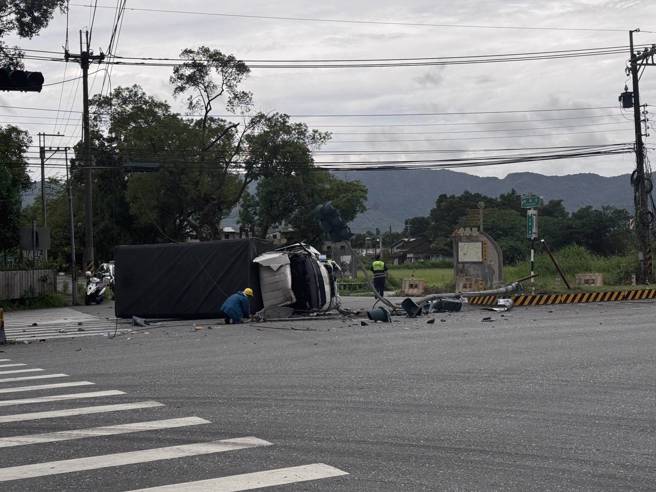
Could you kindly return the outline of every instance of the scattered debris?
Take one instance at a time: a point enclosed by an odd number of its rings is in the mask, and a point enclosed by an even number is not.
[[[430,318],[432,319],[427,320],[427,324],[431,324],[435,323],[435,319],[434,318]]]
[[[133,326],[137,326],[144,327],[148,326],[150,324],[144,319],[136,316],[132,316],[132,322]]]
[[[364,322],[366,321],[361,321],[360,324],[362,326],[368,326],[368,323]]]
[[[66,333],[66,330],[62,329],[60,329],[59,328],[58,333]]]
[[[37,326],[39,325],[37,324],[39,323],[35,322],[30,325],[34,327]]]
[[[75,349],[75,351],[81,351],[82,349],[83,348],[79,348]]]
[[[493,318],[489,317],[485,317],[480,321],[485,322],[492,322],[494,321]]]
[[[83,324],[82,320],[81,322],[80,320],[77,324],[78,326],[82,326]]]
[[[368,311],[367,315],[369,319],[375,322],[379,321],[388,323],[391,322],[391,317],[390,313],[386,308],[382,307],[378,307]]]
[[[441,322],[445,322],[448,320],[444,319],[440,319]]]
[[[79,327],[77,330],[78,332],[82,332],[87,331],[83,328]]]
[[[514,303],[512,299],[503,298],[501,299],[497,299],[497,302],[495,306],[487,307],[483,309],[496,312],[504,312],[508,311],[513,308]]]

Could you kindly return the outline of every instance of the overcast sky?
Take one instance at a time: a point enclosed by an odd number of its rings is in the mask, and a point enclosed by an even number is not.
[[[423,159],[445,155],[409,151],[489,149],[620,143],[633,141],[632,112],[622,112],[616,99],[628,80],[624,72],[628,53],[606,56],[490,64],[381,68],[317,69],[253,69],[246,85],[253,92],[257,109],[299,115],[309,114],[336,115],[400,113],[471,112],[598,107],[614,107],[603,110],[430,116],[363,117],[352,116],[300,118],[312,127],[333,131],[333,141],[321,150],[349,150],[346,156],[317,155],[317,160]],[[546,1],[478,0],[334,1],[316,2],[280,0],[276,2],[188,0],[184,2],[129,0],[116,52],[120,56],[176,57],[183,48],[206,45],[245,60],[404,58],[458,56],[592,48],[628,45],[628,29],[640,28],[636,43],[656,44],[656,3],[652,0],[594,0]],[[73,144],[80,135],[79,114],[68,111],[81,109],[81,87],[77,81],[47,87],[39,94],[0,93],[0,105],[59,109],[58,113],[2,108],[0,122],[32,122],[23,126],[33,133],[63,131],[69,138],[49,138],[48,145]],[[473,174],[501,176],[522,170],[561,175],[589,171],[611,176],[631,172],[636,159],[629,154],[598,158],[509,165],[464,170]],[[168,100],[176,110],[184,111],[183,101],[173,99],[168,81],[171,68],[114,66],[111,73],[112,86],[138,83],[149,93]],[[35,39],[14,41],[26,49],[60,50],[65,40],[66,16],[60,15]],[[108,49],[116,1],[99,0],[91,40],[95,51]],[[42,70],[47,83],[77,76],[80,68],[73,63],[26,61],[27,69]],[[89,5],[72,0],[69,19],[71,51],[78,52],[78,31],[91,25]],[[642,102],[656,104],[656,67],[648,67],[641,81]],[[129,8],[173,9],[203,13],[143,12]],[[92,93],[100,91],[104,71],[92,77]],[[356,154],[366,150],[403,151],[407,154]],[[248,16],[288,17],[293,19],[266,19]],[[336,21],[380,21],[370,23]]]

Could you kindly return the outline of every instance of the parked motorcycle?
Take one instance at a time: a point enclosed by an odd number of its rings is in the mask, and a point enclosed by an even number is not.
[[[86,286],[85,305],[96,304],[100,304],[104,301],[104,297],[108,288],[113,288],[114,284],[114,265],[113,261],[108,263],[102,263],[94,275],[89,271],[86,272],[87,282]]]

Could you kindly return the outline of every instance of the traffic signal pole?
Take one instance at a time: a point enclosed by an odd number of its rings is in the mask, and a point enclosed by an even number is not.
[[[80,30],[80,54],[76,55],[65,52],[66,59],[73,59],[79,61],[82,71],[83,93],[83,156],[85,176],[85,245],[83,259],[84,266],[88,269],[92,269],[95,262],[94,243],[93,208],[93,186],[91,146],[90,135],[89,108],[88,77],[88,72],[90,63],[96,61],[101,64],[105,56],[102,52],[98,55],[93,55],[89,48],[89,33],[85,31],[85,45],[86,49],[83,49],[83,34]]]

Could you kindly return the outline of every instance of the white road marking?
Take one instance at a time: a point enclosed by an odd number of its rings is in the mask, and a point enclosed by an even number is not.
[[[49,389],[53,389],[71,387],[94,385],[95,383],[87,381],[79,381],[77,382],[55,383],[52,384],[36,385],[8,388],[4,388],[0,389],[0,394],[20,392],[33,391],[37,391]]]
[[[124,395],[125,392],[117,390],[109,390],[105,391],[101,391],[81,393],[55,395],[31,398],[7,400],[0,400],[0,407],[25,404],[30,404],[77,399],[94,398],[109,396]]]
[[[284,468],[258,472],[229,476],[213,479],[134,490],[130,492],[205,492],[210,491],[235,492],[262,488],[341,476],[348,475],[348,473],[334,467],[320,463],[315,464]]]
[[[206,424],[211,422],[196,416],[190,417],[150,421],[82,429],[78,429],[48,433],[8,437],[0,438],[0,448],[65,441],[94,437],[115,435],[183,427]]]
[[[0,379],[0,383],[31,380],[42,379],[47,379],[63,377],[68,377],[68,374],[58,373],[56,374],[50,374],[34,376],[25,376],[10,378],[6,378]]]
[[[93,324],[85,324],[84,326],[70,325],[60,325],[58,326],[50,325],[37,328],[22,328],[18,327],[14,328],[7,328],[5,331],[7,335],[19,335],[24,334],[26,335],[42,333],[68,333],[81,332],[81,333],[94,330],[109,329],[115,329],[115,325],[106,323],[97,323]]]
[[[100,406],[82,407],[69,409],[9,415],[4,415],[0,416],[0,423],[19,422],[23,421],[63,417],[120,411],[156,407],[165,406],[162,403],[154,401],[144,401],[133,403],[106,405]]]
[[[36,372],[40,372],[44,371],[44,369],[38,368],[32,368],[30,369],[24,369],[14,370],[4,371],[0,371],[0,375],[5,375],[21,373]]]
[[[0,359],[0,362],[9,362],[12,360],[10,359]]]
[[[113,329],[111,330],[105,330],[93,333],[84,333],[64,334],[50,335],[28,336],[12,337],[11,340],[16,342],[36,340],[45,339],[43,340],[62,339],[68,339],[81,337],[102,336],[109,336],[113,335],[114,331]],[[119,330],[118,334],[119,333],[124,333]]]
[[[26,366],[28,364],[20,363],[11,363],[13,364],[8,364],[0,365],[0,368],[5,368],[22,366]]]
[[[255,447],[272,445],[268,442],[254,437],[241,438],[191,444],[103,455],[81,458],[24,465],[4,468],[0,468],[0,482],[39,477],[119,466],[211,454]]]

